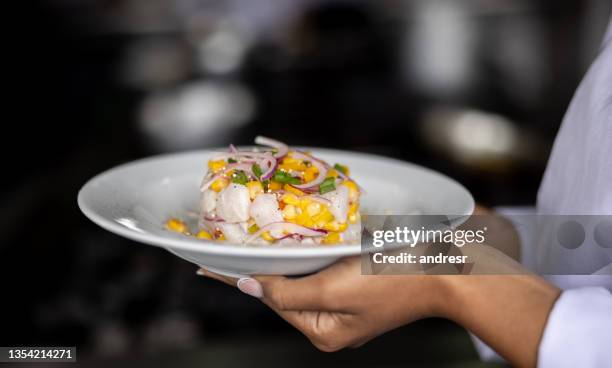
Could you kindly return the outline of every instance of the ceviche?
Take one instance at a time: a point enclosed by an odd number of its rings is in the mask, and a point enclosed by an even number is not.
[[[266,137],[258,136],[255,143],[262,146],[249,150],[238,150],[231,144],[228,151],[215,153],[208,162],[208,170],[202,181],[199,219],[197,237],[205,239],[224,241],[236,244],[257,244],[262,245],[359,243],[361,233],[361,222],[359,208],[361,189],[350,176],[349,168],[339,163],[332,165],[306,152],[290,148],[286,144]],[[178,220],[172,218],[166,225],[172,230],[186,232],[185,225]]]

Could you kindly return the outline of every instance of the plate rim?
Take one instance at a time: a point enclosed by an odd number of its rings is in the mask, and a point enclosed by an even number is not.
[[[221,256],[241,256],[263,258],[319,258],[323,257],[356,255],[361,253],[361,245],[341,245],[302,247],[279,247],[269,248],[232,244],[221,244],[204,240],[187,238],[165,238],[155,234],[138,232],[121,225],[100,215],[85,202],[85,192],[90,189],[96,181],[115,172],[127,169],[132,166],[142,165],[148,162],[175,157],[198,155],[222,151],[227,148],[215,148],[192,150],[159,154],[134,160],[114,166],[97,174],[85,182],[78,191],[77,200],[78,207],[85,216],[95,224],[112,233],[142,243],[158,247],[185,250]],[[468,217],[473,214],[475,203],[473,196],[467,188],[456,180],[444,174],[429,168],[410,162],[377,154],[321,147],[295,146],[301,149],[333,154],[347,154],[364,158],[383,160],[393,162],[399,165],[410,166],[451,182],[459,187],[471,201],[463,213],[453,215]],[[239,146],[244,149],[254,146]]]

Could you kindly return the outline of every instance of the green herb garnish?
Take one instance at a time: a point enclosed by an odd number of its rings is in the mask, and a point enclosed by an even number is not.
[[[301,180],[299,178],[291,176],[289,173],[281,171],[276,171],[273,176],[272,180],[273,180],[280,183],[287,184],[301,184]]]
[[[256,163],[255,162],[252,166],[252,170],[253,172],[256,176],[259,179],[263,173],[263,172],[260,166]]]
[[[237,160],[230,158],[228,159],[228,163],[237,163]]]
[[[334,169],[341,172],[345,175],[348,175],[348,168],[345,166],[341,165],[337,163],[334,165]]]
[[[264,189],[265,192],[267,192],[269,188],[270,181],[268,180],[264,180],[263,182],[262,180],[262,185]]]
[[[336,189],[335,182],[335,178],[333,177],[327,177],[319,186],[319,193],[322,194],[332,191]]]
[[[244,171],[239,170],[241,171],[237,171],[232,174],[232,182],[235,183],[239,184],[246,185],[248,181],[248,178]]]

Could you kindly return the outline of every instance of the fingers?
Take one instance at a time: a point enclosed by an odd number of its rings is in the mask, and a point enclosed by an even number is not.
[[[225,283],[231,286],[236,286],[238,281],[238,279],[225,276],[215,273],[209,271],[203,268],[200,268],[196,273],[201,276],[203,276],[211,278]]]
[[[351,313],[345,309],[346,302],[343,298],[342,291],[350,285],[352,277],[359,274],[360,266],[360,257],[343,258],[328,268],[311,275],[298,278],[290,278],[279,276],[258,276],[254,277],[261,283],[264,292],[264,296],[276,309],[286,310],[323,311]],[[346,284],[338,288],[338,282]]]
[[[196,273],[199,275],[204,276],[220,281],[229,285],[238,287],[239,290],[249,295],[260,299],[263,295],[263,290],[259,282],[252,278],[241,278],[239,279],[214,273],[205,269],[199,269]]]
[[[343,309],[345,302],[340,294],[345,287],[337,287],[339,281],[350,285],[352,277],[359,274],[360,257],[350,257],[342,259],[331,266],[317,273],[308,276],[297,278],[289,278],[281,276],[254,276],[250,278],[238,279],[220,275],[202,269],[199,273],[239,288],[242,291],[252,296],[264,299],[277,310],[329,311],[350,313],[352,311]]]

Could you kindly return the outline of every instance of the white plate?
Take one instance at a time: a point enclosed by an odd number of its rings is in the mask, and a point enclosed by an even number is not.
[[[199,187],[211,151],[198,151],[152,157],[122,165],[98,175],[85,184],[78,194],[78,204],[84,214],[101,227],[119,235],[147,244],[161,247],[182,258],[213,271],[232,276],[259,274],[278,274],[293,275],[310,273],[322,268],[345,256],[360,254],[360,245],[317,246],[313,247],[257,247],[223,244],[196,239],[165,230],[164,223],[170,216],[186,220],[190,219],[189,213],[196,213],[199,201]],[[366,191],[361,200],[361,212],[369,214],[411,214],[419,211],[425,214],[470,215],[474,207],[473,198],[465,188],[450,178],[426,168],[386,157],[346,151],[307,148],[314,154],[332,164],[337,162],[350,166],[351,175]],[[193,218],[191,226],[197,222]]]

